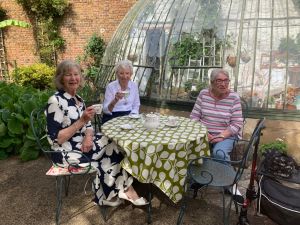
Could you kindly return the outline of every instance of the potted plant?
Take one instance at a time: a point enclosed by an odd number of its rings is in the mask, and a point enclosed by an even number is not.
[[[287,145],[284,141],[284,140],[280,138],[276,138],[276,140],[272,142],[260,145],[259,151],[261,154],[262,155],[267,152],[273,150],[278,151],[282,153],[287,153]]]
[[[205,82],[201,82],[203,81],[196,82],[196,83],[191,80],[190,80],[185,83],[185,90],[189,93],[190,99],[196,99],[198,96],[200,91],[205,88],[207,87],[207,83]]]
[[[221,52],[223,42],[216,34],[215,27],[210,29],[204,29],[199,33],[193,33],[195,34],[188,33],[184,33],[178,41],[174,43],[170,51],[170,65],[183,66],[188,64],[190,59],[195,60],[199,60],[203,58],[203,56],[208,56],[219,55]],[[210,60],[211,57],[204,57],[204,64],[207,65],[211,63]],[[215,51],[212,51],[212,47],[213,43],[215,46]]]

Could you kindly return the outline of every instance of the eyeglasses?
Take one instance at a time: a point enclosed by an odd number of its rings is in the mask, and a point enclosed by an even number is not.
[[[230,80],[228,79],[223,80],[221,79],[216,79],[215,82],[219,85],[223,83],[227,85],[228,83],[229,85]]]

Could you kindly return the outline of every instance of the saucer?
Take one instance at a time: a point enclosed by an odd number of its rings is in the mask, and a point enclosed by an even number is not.
[[[131,114],[127,117],[134,119],[136,119],[140,118],[140,115],[139,114]]]
[[[172,124],[168,122],[165,122],[165,125],[171,127],[177,127],[179,123],[177,122],[173,124],[172,122]]]
[[[135,129],[134,128],[134,126],[130,124],[122,124],[121,126],[120,124],[120,128],[124,129],[125,130]]]

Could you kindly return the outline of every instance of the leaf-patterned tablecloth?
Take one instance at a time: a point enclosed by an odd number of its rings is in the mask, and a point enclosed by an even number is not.
[[[207,138],[207,131],[205,126],[198,122],[185,117],[177,117],[179,122],[177,127],[170,127],[166,125],[167,116],[160,116],[160,126],[154,130],[148,130],[144,128],[141,119],[136,119],[123,116],[111,120],[105,123],[101,128],[104,135],[116,142],[124,151],[125,155],[124,159],[121,163],[122,167],[139,181],[145,183],[153,183],[165,193],[172,201],[176,203],[181,199],[184,192],[184,183],[186,175],[188,162],[192,159],[204,155],[209,155],[209,150]],[[129,124],[133,126],[133,129],[123,129],[119,126]]]

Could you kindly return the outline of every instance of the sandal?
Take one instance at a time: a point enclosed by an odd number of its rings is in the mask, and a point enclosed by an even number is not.
[[[149,204],[149,202],[142,197],[139,197],[141,198],[135,200],[128,198],[128,197],[123,191],[119,191],[118,195],[120,199],[121,198],[131,202],[132,204],[137,206],[141,206]]]

